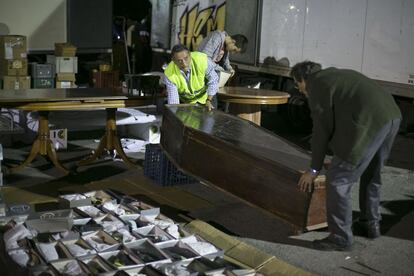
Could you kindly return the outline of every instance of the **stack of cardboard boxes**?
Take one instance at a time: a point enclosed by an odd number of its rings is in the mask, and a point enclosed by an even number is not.
[[[55,43],[55,55],[47,55],[47,63],[51,63],[55,66],[56,74],[56,88],[75,88],[75,79],[76,81],[75,75],[78,71],[78,61],[76,55],[75,57],[76,51],[76,47],[68,43]]]
[[[26,36],[14,35],[0,35],[0,78],[2,81],[2,85],[3,89],[30,89],[30,76],[27,75],[28,71],[27,50]]]

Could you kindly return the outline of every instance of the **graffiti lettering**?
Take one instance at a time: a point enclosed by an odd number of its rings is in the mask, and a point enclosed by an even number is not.
[[[199,4],[194,5],[194,7],[189,10],[186,8],[180,18],[180,30],[178,34],[179,43],[186,45],[190,50],[196,49],[199,44],[208,33],[214,30],[224,30],[225,8],[225,2],[217,7],[215,6],[211,6],[199,11]]]

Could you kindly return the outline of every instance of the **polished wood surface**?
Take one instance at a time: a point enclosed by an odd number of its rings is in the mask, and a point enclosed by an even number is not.
[[[105,108],[107,112],[106,125],[105,132],[96,151],[86,160],[80,162],[80,165],[87,164],[93,161],[101,155],[105,149],[110,151],[115,150],[125,163],[131,166],[134,164],[127,157],[123,150],[116,131],[116,112],[117,108],[147,105],[153,103],[153,97],[131,96],[122,94],[113,89],[101,88],[81,88],[77,89],[39,89],[17,90],[4,90],[0,92],[0,107],[15,108],[25,110],[39,111],[39,125],[38,134],[33,144],[29,155],[23,163],[16,167],[10,169],[11,173],[21,169],[30,163],[39,154],[48,157],[56,167],[66,174],[70,171],[62,165],[58,159],[56,153],[49,137],[49,129],[48,112],[56,110],[65,110],[98,109]]]
[[[242,118],[253,122],[260,125],[261,117],[261,105],[267,104],[268,105],[273,105],[284,104],[288,102],[289,94],[285,92],[277,91],[273,90],[257,89],[250,88],[244,87],[224,87],[219,89],[218,94],[218,99],[225,102],[230,103],[229,109],[229,113],[233,114]]]
[[[1,104],[9,102],[28,102],[32,103],[39,102],[70,101],[89,101],[114,99],[125,100],[130,98],[129,96],[121,93],[114,89],[106,88],[72,88],[70,89],[38,89],[16,90],[2,90],[0,94],[0,102]]]
[[[221,87],[218,92],[218,96],[219,98],[228,102],[247,104],[280,104],[287,103],[289,97],[289,93],[274,90],[256,89],[244,87]]]
[[[219,111],[208,112],[202,107],[187,105],[171,105],[166,107],[162,124],[161,144],[169,157],[182,169],[192,175],[212,184],[276,215],[294,226],[295,230],[313,229],[326,226],[325,195],[324,176],[319,177],[314,191],[310,193],[300,191],[297,187],[297,183],[303,170],[310,165],[310,155],[303,150],[253,123]]]

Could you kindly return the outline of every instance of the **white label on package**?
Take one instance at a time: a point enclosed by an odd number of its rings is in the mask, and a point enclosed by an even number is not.
[[[5,59],[13,59],[13,49],[11,43],[5,43]]]
[[[71,88],[71,82],[69,81],[62,81],[61,84],[61,88]]]

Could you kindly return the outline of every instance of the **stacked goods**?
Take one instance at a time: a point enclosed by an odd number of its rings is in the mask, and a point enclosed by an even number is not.
[[[55,55],[47,55],[47,63],[51,63],[55,66],[56,74],[56,88],[74,88],[76,79],[75,75],[78,70],[78,60],[76,56],[75,57],[76,51],[76,47],[68,43],[55,43]]]
[[[54,82],[54,65],[49,63],[43,64],[35,63],[31,63],[30,66],[30,73],[32,77],[32,88],[53,88],[55,87]]]
[[[235,275],[236,271],[241,275],[254,275],[255,271],[251,269],[245,269],[224,259],[224,251],[196,234],[190,234],[178,223],[161,213],[159,208],[130,197],[100,190],[83,193],[61,195],[59,199],[60,207],[64,209],[41,212],[33,212],[28,215],[16,215],[1,219],[5,231],[3,238],[7,254],[14,262],[9,259],[10,268],[16,263],[34,275],[88,275],[228,275]]]
[[[111,71],[110,65],[106,64],[102,64],[100,65],[99,66],[99,71],[95,69],[92,71],[91,82],[91,86],[95,87],[96,88],[117,88],[120,86],[119,83],[119,72],[117,71]]]
[[[2,79],[3,89],[26,89],[30,88],[30,77],[26,74],[28,73],[27,50],[26,37],[17,35],[0,35],[0,79]]]

